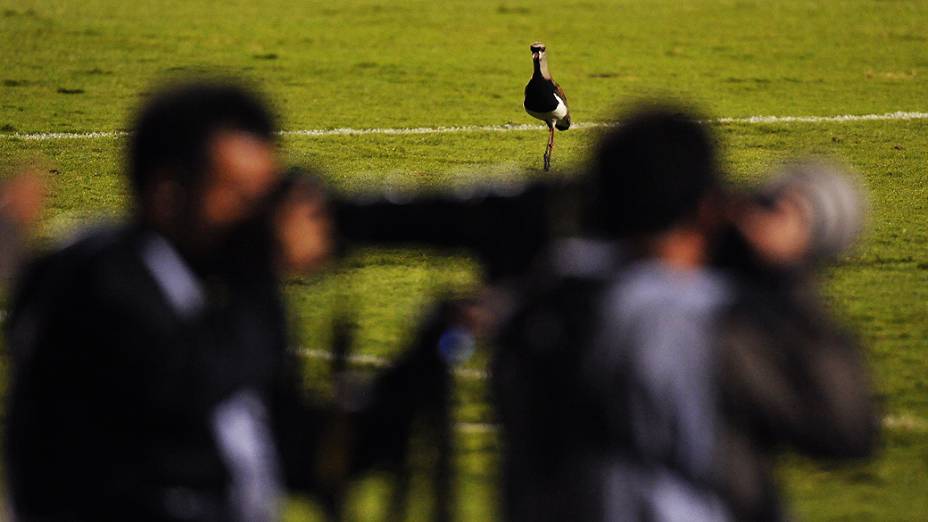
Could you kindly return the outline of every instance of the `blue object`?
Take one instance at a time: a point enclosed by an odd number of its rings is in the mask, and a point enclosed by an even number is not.
[[[475,340],[473,335],[466,329],[457,327],[452,327],[443,332],[439,339],[438,344],[439,353],[448,364],[454,364],[462,362],[468,359],[475,352]]]

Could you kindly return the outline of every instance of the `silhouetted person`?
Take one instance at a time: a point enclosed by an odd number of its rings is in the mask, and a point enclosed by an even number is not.
[[[445,336],[460,321],[453,305],[442,306],[424,322],[399,360],[372,380],[367,393],[346,393],[342,402],[318,406],[302,395],[301,363],[288,347],[287,319],[278,284],[283,273],[316,271],[333,251],[333,221],[323,186],[308,176],[282,175],[277,158],[274,121],[261,99],[241,87],[196,81],[159,90],[138,113],[127,146],[128,173],[133,198],[129,218],[124,225],[88,232],[68,245],[32,261],[16,287],[6,334],[14,366],[6,427],[6,469],[14,512],[22,521],[268,521],[277,519],[279,498],[287,491],[317,494],[331,519],[338,520],[348,480],[373,467],[397,470],[405,466],[413,424],[428,421],[441,458],[436,475],[436,519],[450,518],[449,362],[457,344]],[[338,334],[336,359],[342,359],[350,337]]]
[[[818,164],[795,164],[761,190],[739,195],[720,186],[712,137],[702,125],[675,110],[650,109],[634,114],[601,140],[586,180],[587,237],[556,241],[543,261],[516,295],[514,307],[503,319],[492,379],[503,430],[503,511],[507,520],[772,520],[785,519],[772,471],[775,456],[784,446],[816,458],[862,458],[872,453],[879,427],[863,358],[852,334],[837,321],[817,293],[816,268],[846,250],[862,227],[863,206],[852,184],[832,168]]]
[[[260,521],[276,519],[278,496],[286,489],[311,489],[318,425],[316,412],[302,400],[297,372],[300,366],[287,348],[284,310],[276,287],[279,257],[272,227],[285,236],[286,211],[270,220],[268,203],[280,181],[273,120],[262,101],[241,88],[213,83],[196,83],[160,90],[138,113],[128,142],[127,165],[132,198],[130,216],[124,225],[88,232],[72,243],[32,262],[15,293],[9,320],[8,346],[14,362],[6,431],[6,468],[13,506],[19,520],[127,520]],[[325,254],[325,240],[313,255],[298,247],[292,257],[303,264]]]
[[[494,385],[502,423],[504,512],[506,520],[561,521],[569,520],[608,521],[723,521],[730,517],[716,485],[719,422],[716,380],[715,322],[730,295],[726,279],[706,266],[718,220],[719,177],[714,140],[709,131],[693,118],[676,110],[656,108],[636,111],[601,139],[588,174],[585,209],[588,237],[555,242],[542,269],[533,275],[501,333],[494,368]]]

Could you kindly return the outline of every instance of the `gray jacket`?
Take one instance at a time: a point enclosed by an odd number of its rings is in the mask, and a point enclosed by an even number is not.
[[[557,245],[544,269],[522,297],[522,304],[502,333],[493,376],[503,431],[503,500],[506,520],[562,521],[725,521],[730,519],[720,492],[716,491],[718,414],[715,382],[716,350],[714,325],[727,300],[728,290],[723,277],[702,269],[682,274],[654,261],[625,261],[616,245],[574,240]]]

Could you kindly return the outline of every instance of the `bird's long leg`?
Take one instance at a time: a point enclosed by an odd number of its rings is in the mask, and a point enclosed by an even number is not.
[[[553,151],[554,143],[554,126],[549,123],[549,136],[544,157],[544,170],[547,171],[550,169],[551,155]]]

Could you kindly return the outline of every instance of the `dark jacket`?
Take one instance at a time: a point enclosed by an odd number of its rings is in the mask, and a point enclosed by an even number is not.
[[[738,520],[775,521],[786,519],[773,477],[774,459],[785,448],[814,458],[839,459],[865,458],[874,451],[880,426],[864,357],[855,339],[834,317],[816,291],[816,286],[810,273],[736,270],[739,275],[735,300],[724,315],[720,328],[720,384],[725,422],[721,436],[726,450],[720,457],[727,497]]]
[[[159,281],[151,266],[150,245],[164,240],[140,226],[97,232],[28,265],[15,293],[8,321],[8,346],[13,364],[5,443],[8,482],[15,511],[24,520],[229,520],[233,470],[217,439],[215,424],[219,407],[246,392],[264,413],[270,439],[265,446],[288,488],[310,488],[314,442],[317,412],[301,399],[295,358],[287,349],[283,309],[271,274],[242,260],[223,262],[223,268],[192,270],[199,294],[181,284]]]

